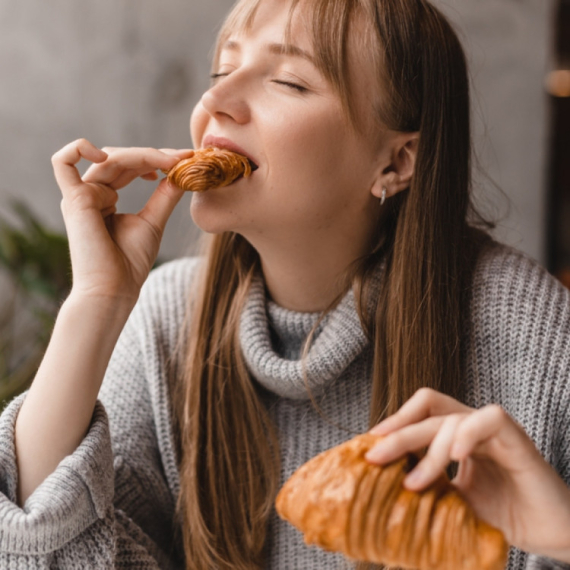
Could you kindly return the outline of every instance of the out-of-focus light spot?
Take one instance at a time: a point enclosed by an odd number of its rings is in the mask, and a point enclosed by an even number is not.
[[[555,70],[549,73],[546,78],[546,88],[549,94],[555,97],[570,97],[570,69],[563,69],[561,70]]]

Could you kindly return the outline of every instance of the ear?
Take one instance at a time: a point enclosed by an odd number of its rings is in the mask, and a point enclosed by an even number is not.
[[[392,197],[398,193],[408,188],[415,169],[419,140],[419,132],[407,133],[398,132],[393,138],[389,144],[388,153],[380,168],[373,185],[371,189],[372,194],[378,198],[382,198],[382,194],[384,187],[386,190],[386,198]]]

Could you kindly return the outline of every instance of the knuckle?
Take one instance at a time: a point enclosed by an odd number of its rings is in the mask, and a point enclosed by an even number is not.
[[[437,460],[435,456],[435,451],[433,450],[433,446],[430,446],[425,456],[420,460],[421,469],[424,471],[430,472],[437,468],[438,464]]]
[[[62,160],[64,154],[65,148],[65,147],[60,149],[53,154],[51,158],[51,163],[54,165],[58,163]]]
[[[404,443],[405,443],[405,439],[402,433],[400,431],[392,433],[386,436],[384,445],[392,451],[398,448],[401,448]]]
[[[90,209],[97,208],[99,200],[93,193],[87,192],[82,192],[75,195],[72,200],[73,209],[79,211]]]
[[[459,425],[455,436],[457,440],[461,440],[463,441],[473,439],[480,431],[480,423],[476,421],[470,422],[464,422]]]
[[[489,404],[484,408],[489,416],[494,420],[499,421],[503,421],[507,418],[508,414],[500,405],[496,404]]]
[[[417,390],[416,393],[417,398],[423,401],[427,402],[431,401],[436,393],[432,388],[426,387],[422,387]]]
[[[452,425],[458,424],[463,418],[463,414],[457,413],[451,413],[446,417],[445,422]]]
[[[73,149],[77,150],[81,146],[86,144],[90,144],[88,140],[84,138],[79,138],[69,143],[57,151],[52,155],[51,160],[52,164],[55,164],[63,160],[66,155],[70,153],[68,152]]]
[[[151,161],[148,156],[144,155],[141,158],[141,162],[140,167],[144,169],[152,169],[153,167]]]
[[[92,146],[89,140],[85,138],[78,138],[69,145],[67,146],[74,149],[79,150],[81,147]]]

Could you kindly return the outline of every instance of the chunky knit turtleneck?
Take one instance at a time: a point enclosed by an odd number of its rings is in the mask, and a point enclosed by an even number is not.
[[[75,452],[65,458],[20,509],[16,503],[18,476],[14,439],[15,422],[25,394],[14,400],[0,417],[0,569],[146,568],[184,569],[179,523],[174,511],[181,484],[173,432],[170,400],[175,380],[167,372],[185,316],[186,300],[193,286],[198,260],[184,259],[163,265],[150,275],[111,358],[88,433]],[[497,402],[523,426],[538,448],[566,482],[570,483],[570,294],[533,261],[507,248],[497,246],[483,255],[475,272],[470,322],[465,332],[464,373],[466,403],[474,408]],[[242,350],[253,380],[267,388],[258,391],[279,435],[281,454],[281,484],[309,458],[368,429],[373,354],[360,326],[352,292],[347,293],[335,310],[321,322],[306,359],[307,380],[315,401],[308,399],[300,359],[302,346],[319,315],[290,312],[267,300],[261,277],[254,282],[241,318],[240,335]],[[313,570],[354,568],[343,556],[305,545],[301,534],[272,512],[269,519],[265,567],[272,570]],[[507,570],[570,569],[570,565],[557,564],[512,548]]]
[[[271,346],[276,355],[287,360],[299,360],[302,354],[304,345],[309,335],[318,321],[321,313],[296,312],[283,308],[271,300],[267,300],[266,308],[267,310],[267,318],[271,339]],[[313,335],[313,342],[317,338],[326,322],[326,317],[317,327]]]
[[[300,313],[287,310],[271,302],[267,302],[263,280],[259,276],[253,283],[240,321],[240,338],[244,357],[250,372],[265,388],[283,397],[295,399],[309,399],[307,388],[317,396],[329,382],[340,376],[368,344],[356,311],[354,295],[351,289],[336,307],[320,324],[305,360],[300,359],[304,342],[321,315],[317,313]]]

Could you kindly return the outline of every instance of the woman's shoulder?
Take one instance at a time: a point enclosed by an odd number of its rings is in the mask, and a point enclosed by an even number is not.
[[[479,256],[474,272],[468,341],[468,353],[477,370],[493,385],[486,388],[487,400],[502,402],[516,394],[525,394],[534,402],[536,394],[555,393],[564,384],[565,399],[570,397],[567,380],[570,369],[570,362],[567,357],[567,348],[570,342],[570,292],[539,263],[527,255],[511,247],[499,244],[491,244]]]
[[[502,405],[525,429],[549,460],[555,456],[556,441],[562,433],[566,434],[569,417],[567,412],[570,401],[570,360],[567,355],[570,344],[570,292],[538,262],[526,254],[508,246],[492,243],[482,251],[474,269],[471,310],[466,346],[466,369],[470,383],[467,392],[470,405],[477,407],[493,402]]]
[[[525,314],[539,319],[570,310],[570,291],[538,262],[528,255],[512,247],[492,241],[481,252],[474,271],[472,283],[472,298],[475,311],[485,311],[494,317],[505,312],[515,312],[520,316]]]

